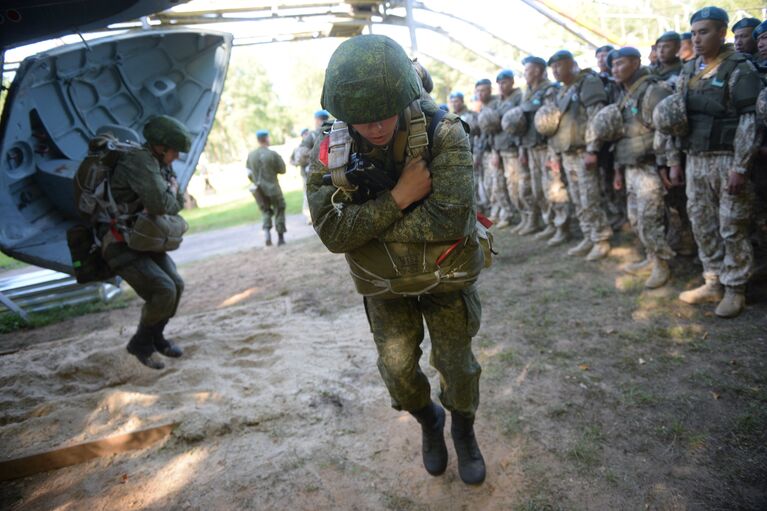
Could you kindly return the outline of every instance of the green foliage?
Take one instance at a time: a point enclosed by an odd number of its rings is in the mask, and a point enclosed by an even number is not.
[[[25,266],[25,263],[19,261],[4,254],[0,253],[0,270],[8,270]]]
[[[61,307],[43,312],[29,314],[29,321],[25,321],[16,315],[9,312],[0,314],[0,334],[8,333],[24,329],[38,328],[44,326],[56,323],[72,318],[91,313],[101,312],[125,308],[136,296],[132,293],[125,293],[109,303],[105,303],[100,301]]]
[[[260,129],[270,129],[272,143],[276,145],[281,144],[291,129],[291,123],[285,112],[285,108],[278,104],[277,97],[263,67],[246,55],[233,53],[224,88],[214,124],[207,142],[206,151],[213,162],[229,162],[243,160],[249,151],[256,146],[255,132]]]

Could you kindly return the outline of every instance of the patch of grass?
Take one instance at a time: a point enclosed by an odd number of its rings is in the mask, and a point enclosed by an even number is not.
[[[622,400],[625,405],[630,406],[649,406],[657,404],[659,400],[657,396],[651,392],[645,390],[638,386],[629,385],[631,386],[625,386],[622,390]]]
[[[508,365],[512,365],[516,362],[517,358],[513,350],[508,349],[498,354],[498,361]]]
[[[0,253],[0,270],[9,270],[26,266],[26,263],[21,262],[2,253]]]
[[[604,441],[604,436],[599,426],[589,426],[583,431],[581,435],[572,447],[567,451],[567,457],[584,466],[591,467],[595,467],[600,461],[600,457],[601,445]]]
[[[262,216],[254,199],[244,199],[229,203],[185,211],[181,214],[189,224],[189,234],[250,223],[260,222]],[[286,204],[286,214],[297,214],[301,212],[303,203],[303,190],[295,190],[284,193]]]
[[[560,511],[566,509],[559,505],[552,503],[552,501],[545,497],[539,496],[535,496],[514,507],[514,511]]]
[[[0,333],[8,333],[24,329],[30,329],[37,328],[60,322],[74,317],[78,317],[87,314],[107,311],[125,308],[136,296],[132,293],[122,293],[124,294],[109,303],[104,303],[100,301],[63,307],[39,313],[31,313],[27,322],[14,314],[8,313],[0,315]]]

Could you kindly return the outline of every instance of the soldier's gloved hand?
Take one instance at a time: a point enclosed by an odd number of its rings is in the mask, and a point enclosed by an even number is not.
[[[622,169],[619,167],[615,167],[614,172],[613,182],[613,186],[614,190],[619,191],[623,189],[624,185],[624,179]]]
[[[595,170],[597,166],[598,157],[597,153],[587,152],[583,154],[583,161],[585,166],[587,170]]]
[[[658,169],[661,180],[665,189],[670,189],[673,185],[669,177],[669,168],[666,166],[660,166]]]
[[[519,162],[521,166],[526,167],[528,166],[529,162],[528,156],[526,150],[522,149],[519,153]]]
[[[412,204],[426,197],[431,191],[432,182],[430,172],[426,163],[420,156],[409,161],[404,168],[395,187],[390,191],[393,198],[400,210],[404,210]]]
[[[682,169],[681,165],[671,165],[669,175],[671,185],[675,187],[684,185],[684,173]]]
[[[732,170],[729,173],[729,177],[728,181],[727,192],[732,195],[738,195],[743,192],[746,183],[748,178],[745,174],[739,173]]]

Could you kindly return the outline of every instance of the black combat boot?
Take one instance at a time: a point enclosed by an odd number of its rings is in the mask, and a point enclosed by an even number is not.
[[[481,484],[485,479],[486,472],[485,463],[476,440],[473,427],[474,421],[474,417],[469,417],[455,412],[451,412],[452,421],[451,430],[454,445],[458,460],[459,475],[464,483],[469,484]]]
[[[278,246],[286,245],[285,244],[284,233],[278,233]]]
[[[422,429],[422,451],[423,463],[428,473],[435,476],[440,475],[445,471],[448,459],[448,455],[443,432],[445,421],[445,410],[431,401],[429,405],[421,409],[411,412],[420,424]]]
[[[173,341],[165,338],[163,332],[169,320],[165,320],[152,327],[153,333],[153,343],[156,351],[167,357],[178,358],[183,355],[183,351],[181,347]]]
[[[266,247],[272,246],[272,242],[271,237],[270,230],[266,229],[264,229],[265,241],[265,246],[268,246]]]
[[[133,355],[144,365],[150,368],[159,370],[165,367],[163,363],[152,356],[155,352],[153,341],[153,327],[149,327],[144,325],[139,325],[138,329],[127,345],[126,348],[129,353]]]

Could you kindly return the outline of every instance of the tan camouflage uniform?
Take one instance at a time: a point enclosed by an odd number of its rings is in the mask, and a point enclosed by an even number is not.
[[[508,218],[514,210],[520,211],[523,218],[535,213],[530,207],[532,193],[531,188],[529,168],[522,165],[519,161],[518,137],[503,131],[494,135],[493,144],[494,148],[500,155],[503,169],[502,178],[503,183],[497,183],[504,187],[495,191],[508,210],[508,215],[501,218]],[[495,106],[501,118],[508,111],[521,103],[523,96],[522,90],[516,87],[508,97],[499,99]]]
[[[702,90],[719,79],[717,73],[720,67],[731,60],[737,63],[726,81],[728,102],[727,107],[737,114],[737,128],[731,143],[732,150],[701,150],[694,145],[693,135],[696,121],[691,112],[688,92],[687,113],[691,134],[681,140],[686,150],[686,189],[688,200],[687,206],[704,273],[707,282],[717,280],[727,287],[742,289],[750,278],[753,267],[753,248],[748,238],[754,199],[753,183],[747,178],[742,194],[731,195],[727,190],[730,171],[746,174],[751,167],[758,144],[756,121],[754,110],[760,84],[755,68],[740,54],[733,52],[715,68],[710,70],[694,84],[690,86],[690,79],[701,70],[701,57],[686,64],[679,79],[678,88],[683,91]],[[722,52],[732,52],[732,45],[727,44],[722,47]],[[740,107],[734,107],[734,97],[742,97]]]
[[[509,220],[514,210],[507,189],[505,173],[505,163],[502,159],[497,163],[494,154],[496,150],[495,141],[499,134],[491,134],[482,132],[482,138],[483,142],[482,167],[484,187],[488,197],[489,207],[489,216],[500,221]],[[494,95],[487,105],[482,105],[482,109],[489,108],[500,110],[501,99]]]

